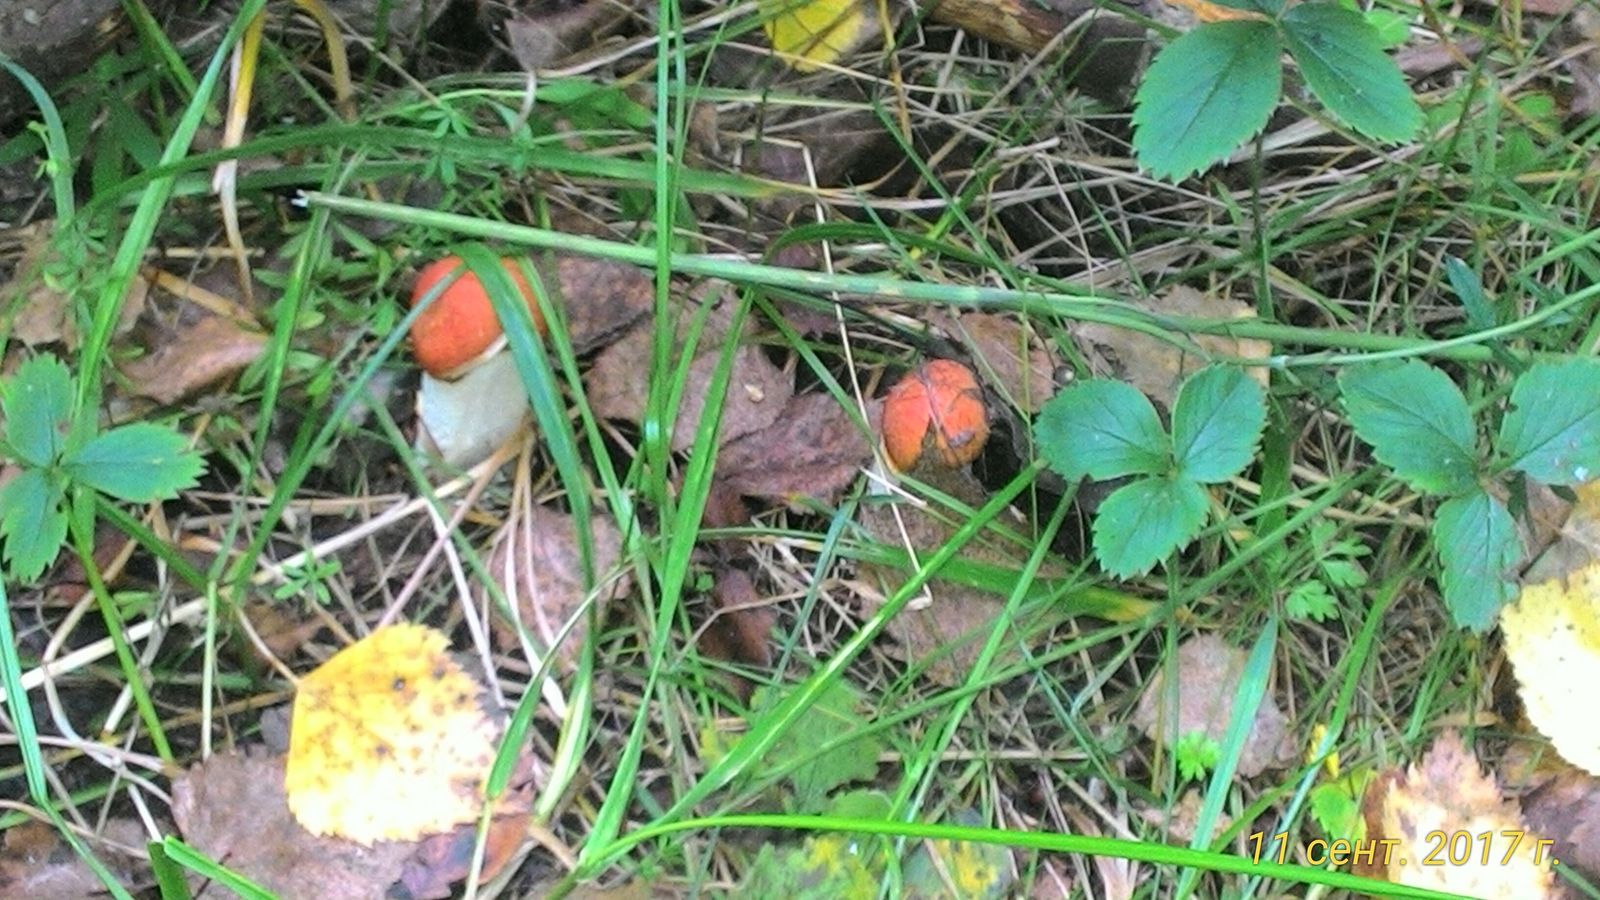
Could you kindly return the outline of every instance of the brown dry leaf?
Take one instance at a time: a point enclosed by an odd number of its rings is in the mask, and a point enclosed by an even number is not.
[[[834,503],[870,460],[873,449],[851,416],[830,394],[814,393],[790,397],[774,424],[730,441],[720,450],[717,461],[718,485],[740,495],[788,501],[797,497],[808,497],[824,504]]]
[[[1534,833],[1554,839],[1556,843],[1550,851],[1563,867],[1574,867],[1590,881],[1600,878],[1600,779],[1573,769],[1565,769],[1522,797],[1523,820]]]
[[[477,838],[475,824],[469,824],[422,841],[404,867],[399,883],[407,893],[391,892],[390,896],[405,896],[412,900],[432,900],[454,896],[451,885],[470,876]],[[497,813],[490,821],[484,840],[484,857],[478,883],[483,884],[492,880],[519,856],[519,851],[529,839],[529,819],[532,812],[534,767],[531,756],[525,753],[509,781],[511,789],[497,801]]]
[[[239,608],[239,613],[248,623],[267,651],[280,659],[290,656],[325,626],[322,618],[302,614],[297,604],[262,600],[250,600]],[[231,644],[256,667],[267,665],[270,661],[261,656],[261,650],[242,633],[238,633]]]
[[[284,779],[289,806],[299,823],[314,834],[337,836],[363,844],[389,840],[409,840],[446,831],[477,818],[484,805],[483,786],[495,754],[500,729],[481,704],[482,687],[449,656],[447,636],[427,626],[405,623],[382,628],[346,647],[300,681],[293,706],[289,754]]]
[[[122,365],[120,370],[130,384],[130,393],[151,399],[162,404],[171,404],[241,371],[259,358],[267,343],[266,335],[243,327],[233,320],[217,316],[205,315],[182,328],[148,355]]]
[[[1088,357],[1098,363],[1093,374],[1111,376],[1130,382],[1149,397],[1170,408],[1178,385],[1184,377],[1205,366],[1206,360],[1143,333],[1096,323],[1080,322],[1071,329]],[[1172,287],[1162,298],[1136,298],[1132,304],[1158,314],[1179,317],[1222,319],[1231,318],[1247,319],[1255,316],[1254,310],[1243,303],[1214,296],[1181,285]],[[1193,335],[1192,342],[1210,353],[1255,358],[1270,356],[1272,347],[1268,342],[1209,335]],[[1267,370],[1257,367],[1247,371],[1265,387],[1267,383]]]
[[[710,620],[701,631],[697,645],[701,653],[708,657],[753,668],[766,668],[772,665],[771,636],[777,617],[770,605],[765,606],[752,578],[741,569],[726,567],[717,572],[712,593],[715,609]],[[734,688],[744,702],[748,702],[755,685],[743,677],[733,677]]]
[[[556,286],[560,292],[569,338],[576,354],[582,355],[611,343],[649,315],[654,307],[654,284],[650,274],[636,267],[614,261],[576,256],[558,256],[555,260]]]
[[[793,377],[770,362],[760,347],[747,344],[736,349],[720,420],[718,438],[720,445],[762,429],[777,421],[793,393]],[[639,424],[645,413],[649,388],[649,364],[653,338],[651,326],[640,325],[600,353],[585,378],[585,391],[596,416]],[[710,384],[719,363],[724,331],[712,321],[701,336],[676,415],[672,444],[674,451],[684,451],[693,443]]]
[[[1210,633],[1190,637],[1179,646],[1176,657],[1150,680],[1139,700],[1131,724],[1172,750],[1185,735],[1198,731],[1221,745],[1231,723],[1235,691],[1245,667],[1248,654]],[[1282,768],[1293,759],[1295,751],[1287,729],[1287,719],[1273,697],[1262,700],[1239,758],[1237,772],[1241,777],[1252,778],[1267,770]],[[1166,678],[1176,677],[1176,706],[1168,707]]]
[[[576,520],[571,515],[533,503],[511,518],[500,532],[489,558],[489,571],[530,634],[542,643],[541,649],[551,648],[564,625],[586,602]],[[618,569],[621,556],[622,535],[610,519],[597,511],[589,520],[593,573],[597,580],[606,578]],[[587,616],[580,618],[557,650],[558,657],[571,663],[588,632]],[[626,594],[632,582],[623,577],[602,584],[596,602],[601,604]],[[516,631],[496,618],[496,635],[506,646],[516,643]]]
[[[925,663],[927,676],[943,686],[959,685],[970,673],[1007,601],[1005,597],[956,582],[936,578],[928,581],[929,605],[919,608],[915,602],[902,609],[886,626],[886,632],[898,642],[904,659]],[[918,507],[911,504],[863,503],[859,515],[861,526],[878,542],[898,549],[909,543],[920,556],[932,553],[952,537],[960,524],[949,511]],[[933,487],[974,507],[982,504],[985,491],[967,469],[935,469],[922,474],[922,479]],[[1019,559],[985,534],[968,542],[959,555],[967,560],[1020,568]],[[869,602],[880,604],[904,582],[907,573],[897,568],[863,565],[863,578],[875,583],[881,595]],[[1015,655],[1014,645],[996,657],[1001,663]],[[1049,624],[1040,617],[1031,617],[1029,626]]]
[[[1543,485],[1530,485],[1529,499],[1530,515],[1540,529],[1534,537],[1544,550],[1523,575],[1524,584],[1531,584],[1568,576],[1600,557],[1600,481],[1594,481],[1575,487],[1576,502],[1569,504],[1556,498]],[[1561,521],[1553,536],[1549,535],[1548,521],[1554,518]]]
[[[1443,732],[1419,764],[1375,778],[1363,805],[1367,815],[1368,838],[1398,841],[1388,855],[1388,881],[1469,896],[1537,900],[1554,896],[1548,844],[1539,865],[1534,862],[1539,837],[1527,828],[1516,800],[1503,798],[1493,778],[1485,775],[1456,732]],[[1448,864],[1426,864],[1425,859],[1439,860],[1440,835],[1467,834],[1477,836],[1486,833],[1497,838],[1516,831],[1524,835],[1513,854],[1509,842],[1490,844],[1487,864],[1478,837],[1473,837],[1473,851],[1465,861],[1450,860]]]
[[[1023,323],[1013,316],[987,313],[964,313],[956,321],[955,331],[967,345],[981,374],[993,380],[1007,400],[1026,412],[1037,413],[1056,390],[1054,375],[1056,361],[1048,349]]]
[[[1180,844],[1190,843],[1196,835],[1203,802],[1202,793],[1196,788],[1189,788],[1180,798],[1177,804],[1170,807],[1142,807],[1139,812],[1140,818],[1150,824],[1164,829],[1170,842]],[[1225,814],[1221,814],[1214,830],[1223,833],[1232,827],[1232,819]]]
[[[106,887],[49,823],[29,821],[0,832],[0,897],[40,899],[93,897],[102,895]],[[137,821],[117,818],[106,821],[96,838],[88,838],[87,842],[98,858],[123,887],[133,887],[141,867],[123,848],[143,848],[149,837]]]
[[[362,900],[382,896],[400,877],[404,863],[416,849],[413,844],[383,841],[368,847],[349,841],[314,836],[294,821],[284,795],[284,757],[253,752],[242,755],[215,755],[173,779],[172,813],[187,844],[283,897],[317,897],[326,900]]]

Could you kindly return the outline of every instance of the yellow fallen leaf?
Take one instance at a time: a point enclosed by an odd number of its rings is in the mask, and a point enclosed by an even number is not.
[[[757,0],[764,28],[772,46],[789,66],[803,72],[810,72],[837,61],[860,45],[871,32],[864,0]]]
[[[1369,845],[1380,848],[1371,853],[1391,883],[1427,888],[1464,896],[1541,900],[1555,896],[1549,844],[1528,829],[1516,800],[1504,797],[1494,779],[1483,774],[1476,758],[1455,732],[1444,732],[1418,764],[1379,779],[1370,789],[1381,792],[1376,799],[1377,825],[1369,831]],[[1374,843],[1370,837],[1380,837],[1388,843]]]
[[[381,629],[339,652],[300,682],[293,709],[285,782],[289,808],[303,827],[314,834],[340,837],[366,845],[378,840],[411,840],[475,820],[483,805],[483,784],[495,754],[499,730],[478,701],[483,688],[449,657],[445,635],[424,625],[402,624]]]
[[[1517,601],[1502,610],[1500,620],[1505,652],[1512,665],[1529,720],[1546,737],[1565,760],[1600,777],[1600,722],[1587,713],[1593,703],[1590,691],[1600,680],[1600,562],[1592,561],[1565,576],[1524,587]]]

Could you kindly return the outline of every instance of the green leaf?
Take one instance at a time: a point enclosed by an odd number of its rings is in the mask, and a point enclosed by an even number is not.
[[[5,440],[20,461],[36,467],[48,466],[56,460],[65,441],[70,422],[75,387],[69,370],[58,358],[44,354],[25,361],[5,384],[0,396],[5,420]]]
[[[1300,584],[1291,591],[1285,601],[1285,611],[1291,618],[1302,621],[1311,620],[1321,622],[1338,617],[1337,599],[1323,582],[1314,580]]]
[[[37,579],[56,558],[67,533],[68,517],[63,505],[65,488],[43,469],[29,468],[20,472],[0,490],[0,537],[5,540],[4,557],[8,576],[28,584]]]
[[[1536,364],[1516,379],[1509,400],[1511,408],[1502,420],[1498,450],[1512,459],[1510,466],[1545,484],[1575,485],[1600,476],[1600,360],[1583,358]]]
[[[848,834],[823,833],[807,837],[799,848],[781,849],[770,843],[762,845],[739,895],[754,897],[783,897],[798,900],[834,900],[838,898],[869,898],[875,896],[880,877],[876,867],[863,857],[862,850],[877,845]]]
[[[94,437],[64,460],[65,468],[74,480],[119,499],[134,502],[145,502],[172,497],[180,490],[194,485],[205,465],[199,456],[187,450],[185,437],[169,428],[152,423],[134,423],[118,427]]]
[[[1522,553],[1522,543],[1510,513],[1501,502],[1480,489],[1441,504],[1436,513],[1433,532],[1442,565],[1441,582],[1445,603],[1457,625],[1481,633],[1493,625],[1502,606],[1515,596],[1515,583],[1509,578]]]
[[[1356,842],[1366,838],[1366,829],[1360,803],[1376,773],[1369,769],[1361,769],[1345,775],[1333,781],[1325,782],[1312,789],[1309,795],[1309,810],[1312,817],[1330,837]]]
[[[1454,292],[1462,303],[1466,313],[1468,326],[1474,330],[1487,330],[1497,324],[1492,305],[1485,292],[1479,275],[1462,260],[1453,256],[1445,256],[1446,274]]]
[[[1458,494],[1474,488],[1477,465],[1473,424],[1464,396],[1442,371],[1415,360],[1399,365],[1376,365],[1345,369],[1338,380],[1348,416],[1358,436],[1372,446],[1377,459],[1395,470],[1396,475],[1419,490],[1436,494]]]
[[[1152,477],[1135,481],[1116,490],[1102,502],[1093,525],[1093,542],[1096,557],[1105,570],[1121,579],[1142,575],[1196,535],[1205,520],[1209,505],[1206,491],[1193,480],[1169,477]]]
[[[1403,141],[1415,136],[1422,123],[1422,112],[1404,76],[1391,58],[1384,52],[1382,36],[1360,13],[1327,3],[1306,2],[1291,7],[1279,20],[1286,46],[1314,95],[1338,118],[1357,131],[1379,141]]]
[[[1213,165],[1264,128],[1281,95],[1280,43],[1275,28],[1266,22],[1228,21],[1197,26],[1160,51],[1145,73],[1135,99],[1134,146],[1140,164],[1156,176],[1176,180]]]
[[[866,723],[858,712],[860,698],[852,687],[842,682],[834,682],[821,694],[807,714],[804,727],[792,729],[781,736],[768,750],[761,768],[768,770],[795,765],[788,775],[794,790],[796,811],[813,812],[826,808],[828,793],[843,784],[874,778],[877,771],[877,759],[885,746],[877,735],[865,735],[844,741],[836,746],[823,748],[831,742],[865,730]],[[762,687],[752,697],[749,720],[756,721],[763,712],[780,704],[786,695],[782,687]]]
[[[1041,454],[1050,467],[1072,482],[1087,476],[1101,480],[1132,474],[1160,474],[1170,469],[1169,440],[1150,401],[1134,387],[1122,382],[1097,379],[1074,384],[1061,391],[1042,408],[1034,429]]]
[[[1014,869],[1011,850],[1003,845],[976,842],[935,839],[920,841],[902,867],[903,889],[900,895],[907,900],[993,900],[1012,895],[1007,891],[1012,886]],[[972,809],[962,809],[953,814],[953,824],[980,829],[986,824],[982,816]]]
[[[1204,730],[1195,730],[1182,735],[1174,748],[1174,754],[1180,781],[1202,781],[1209,770],[1213,769],[1221,759],[1221,745],[1217,740],[1208,736]]]
[[[1203,483],[1223,482],[1242,471],[1251,460],[1265,424],[1266,409],[1261,386],[1237,367],[1212,366],[1194,374],[1182,384],[1175,399],[1172,418],[1173,442],[1179,474]]]

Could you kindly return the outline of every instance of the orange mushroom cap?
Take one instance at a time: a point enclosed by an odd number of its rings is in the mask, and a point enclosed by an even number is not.
[[[481,280],[469,270],[464,270],[413,322],[410,335],[415,359],[424,370],[435,377],[448,379],[459,375],[495,346],[504,332]],[[415,306],[444,279],[465,266],[460,257],[451,254],[425,266],[417,276],[410,303]],[[527,303],[537,331],[542,335],[546,329],[533,291],[516,258],[506,257],[501,262]]]
[[[895,469],[904,472],[915,467],[929,448],[935,453],[932,461],[950,469],[969,464],[980,454],[990,431],[982,391],[972,371],[963,364],[950,360],[931,360],[905,376],[890,389],[884,401],[882,427],[885,453]]]

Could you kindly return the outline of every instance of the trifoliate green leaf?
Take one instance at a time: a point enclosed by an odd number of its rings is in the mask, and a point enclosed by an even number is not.
[[[1510,407],[1501,424],[1498,450],[1512,460],[1510,465],[1537,481],[1555,485],[1573,485],[1600,477],[1600,359],[1584,358],[1536,364],[1516,379],[1510,398]]]
[[[1134,145],[1139,163],[1157,177],[1177,180],[1215,164],[1264,128],[1281,95],[1280,43],[1276,29],[1267,22],[1227,21],[1200,25],[1160,51],[1147,70],[1135,98]]]
[[[1194,537],[1205,520],[1208,509],[1208,496],[1200,485],[1191,480],[1166,476],[1140,479],[1116,490],[1100,505],[1093,526],[1093,543],[1096,557],[1105,570],[1120,578],[1129,578],[1147,573],[1157,563]]]
[[[71,418],[74,388],[72,377],[65,364],[53,356],[45,355],[26,360],[4,384],[0,394],[5,420],[5,440],[20,462],[43,468],[53,463],[64,445]]]
[[[880,737],[865,734],[852,738],[847,736],[865,731],[866,723],[857,710],[860,698],[853,688],[842,682],[832,682],[806,713],[803,723],[789,730],[770,747],[761,766],[762,772],[795,765],[787,774],[794,791],[794,809],[812,813],[826,807],[828,794],[842,784],[874,778],[877,770],[877,760],[884,747]],[[760,714],[782,702],[784,688],[764,687],[756,691],[751,700],[751,721],[759,720]],[[842,744],[825,746],[842,738]]]
[[[1054,470],[1072,482],[1087,476],[1101,480],[1133,474],[1159,474],[1171,468],[1170,442],[1150,401],[1132,385],[1121,382],[1097,379],[1077,383],[1062,390],[1043,407],[1034,428],[1041,455]]]
[[[1422,123],[1422,111],[1397,65],[1384,51],[1383,37],[1360,13],[1327,3],[1299,3],[1285,12],[1280,21],[1285,44],[1313,93],[1335,116],[1360,133],[1381,141],[1403,141],[1415,136]]]
[[[1213,366],[1197,372],[1182,384],[1175,399],[1172,416],[1172,438],[1179,474],[1203,483],[1218,483],[1236,475],[1250,463],[1264,426],[1266,412],[1262,387],[1237,367]]]
[[[172,497],[180,490],[194,485],[205,464],[197,454],[187,450],[185,437],[171,429],[152,423],[135,423],[118,427],[94,437],[64,460],[65,469],[77,481],[116,498],[132,502],[145,502]]]
[[[1441,581],[1445,603],[1457,625],[1480,633],[1492,626],[1503,605],[1515,596],[1515,585],[1511,578],[1513,568],[1522,555],[1522,544],[1513,519],[1504,504],[1480,489],[1441,504],[1436,513],[1433,531],[1442,565]]]
[[[56,558],[67,533],[68,517],[63,507],[64,487],[44,469],[28,468],[20,472],[0,490],[0,538],[4,539],[4,559],[8,576],[26,584],[37,579]]]
[[[1349,418],[1358,436],[1372,446],[1377,459],[1395,470],[1397,476],[1421,491],[1437,494],[1458,494],[1474,488],[1477,465],[1473,423],[1464,396],[1443,372],[1413,359],[1401,365],[1374,365],[1345,369],[1338,381]]]

